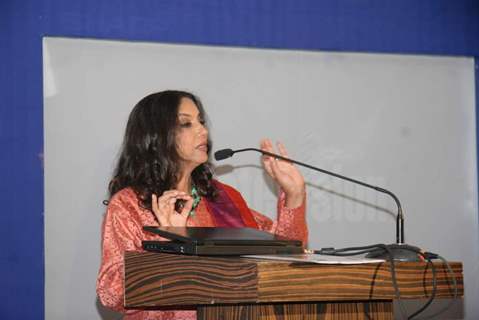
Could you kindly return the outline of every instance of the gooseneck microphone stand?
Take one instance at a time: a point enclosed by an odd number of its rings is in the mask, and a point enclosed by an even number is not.
[[[214,157],[218,161],[231,157],[236,153],[248,151],[255,151],[271,157],[296,164],[316,171],[342,179],[386,194],[393,198],[398,208],[396,219],[396,243],[394,244],[387,245],[388,251],[379,249],[368,254],[367,257],[374,258],[379,258],[387,260],[391,257],[396,261],[420,261],[417,252],[421,252],[419,248],[414,246],[408,245],[404,243],[404,217],[401,205],[399,199],[390,191],[386,189],[368,184],[364,182],[354,179],[310,165],[269,152],[255,148],[246,148],[237,150],[227,149],[223,149],[215,152]]]

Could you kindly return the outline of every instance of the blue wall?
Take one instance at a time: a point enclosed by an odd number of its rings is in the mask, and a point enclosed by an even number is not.
[[[40,319],[44,318],[43,173],[42,36],[80,37],[237,46],[298,49],[472,56],[479,57],[479,1],[425,0],[386,1],[382,0],[235,0],[166,0],[105,1],[91,0],[74,1],[56,0],[0,0],[0,59],[4,62],[0,69],[0,169],[0,223],[1,239],[5,246],[0,252],[0,319]],[[479,89],[479,73],[476,66],[476,93]]]

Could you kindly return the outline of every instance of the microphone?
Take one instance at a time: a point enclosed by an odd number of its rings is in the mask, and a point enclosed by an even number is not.
[[[332,176],[369,188],[388,195],[393,198],[398,208],[398,212],[396,218],[396,243],[388,245],[388,247],[393,259],[397,261],[420,261],[418,254],[416,253],[421,251],[418,247],[408,245],[404,243],[404,216],[400,202],[397,196],[390,191],[386,189],[376,186],[354,179],[332,172],[292,159],[287,158],[280,155],[255,148],[246,148],[237,150],[227,149],[222,149],[215,152],[214,155],[215,160],[220,161],[233,156],[236,153],[248,151],[254,151],[278,159],[289,162]],[[367,257],[374,258],[381,258],[387,260],[389,257],[389,253],[383,250],[379,250],[378,252],[368,254]]]
[[[218,161],[223,160],[227,158],[232,157],[235,152],[231,149],[223,149],[216,151],[214,154],[214,159]]]

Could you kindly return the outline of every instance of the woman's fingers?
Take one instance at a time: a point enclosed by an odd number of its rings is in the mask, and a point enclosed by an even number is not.
[[[262,158],[262,163],[265,169],[270,176],[274,178],[274,174],[271,166],[274,159],[271,157],[267,155],[263,155]],[[272,142],[268,139],[262,139],[260,145],[261,150],[269,152],[273,152]]]
[[[274,162],[275,161],[271,159],[267,159],[263,158],[262,163],[264,168],[270,176],[274,178],[274,175],[272,167],[272,162]]]
[[[281,180],[283,180],[286,173],[284,170],[284,166],[289,164],[285,161],[283,161],[279,159],[275,159],[271,161],[271,166],[272,176],[282,187],[281,182]]]
[[[158,202],[160,207],[164,207],[166,206],[170,208],[171,210],[174,206],[174,205],[178,199],[183,199],[186,197],[188,197],[187,193],[175,190],[169,190],[164,192],[162,196],[158,199]]]
[[[177,197],[182,196],[187,196],[187,193],[181,191],[175,190],[168,190],[164,192],[160,198],[161,199],[167,200],[168,199]]]
[[[277,145],[279,152],[280,155],[286,158],[289,158],[289,155],[287,150],[284,144],[283,143],[278,141],[277,144]]]
[[[154,194],[152,194],[152,209],[155,214],[156,216],[156,214],[159,210],[158,203],[158,199],[156,195]]]
[[[188,200],[187,198],[186,200],[185,198],[186,202],[183,208],[183,209],[180,214],[186,218],[187,218],[192,208],[194,200],[190,195]]]
[[[295,166],[290,162],[275,158],[267,156],[263,158],[263,164],[265,169],[268,173],[279,185],[284,191],[294,190],[302,187],[304,180],[301,174]],[[268,139],[263,139],[261,142],[261,146],[262,150],[274,153],[286,158],[289,158],[289,154],[285,146],[282,142],[277,142],[277,147],[278,153],[274,152],[272,142]]]
[[[282,174],[282,168],[287,168],[284,166],[291,166],[292,164],[286,161],[283,161],[270,156],[264,155],[263,158],[263,164],[268,174],[275,180],[277,180],[279,174]],[[288,158],[289,156],[286,148],[283,143],[277,141],[278,154],[274,151],[273,145],[270,139],[263,139],[261,142],[261,149],[271,153],[275,153]]]
[[[156,197],[158,196],[152,193],[152,210],[159,222],[163,226],[180,226],[185,225],[188,214],[191,209],[192,205],[192,197],[186,193],[181,191],[175,190],[168,190],[163,193],[161,197]],[[180,213],[175,210],[175,204],[178,200],[182,200],[186,201],[184,206]],[[184,214],[186,208],[188,211]]]
[[[166,214],[164,206],[159,202],[159,198],[154,194],[152,194],[152,210],[161,226],[168,226],[169,222]]]
[[[262,139],[260,145],[261,149],[264,151],[270,152],[273,153],[274,149],[273,150],[273,145],[270,139]],[[265,156],[268,157],[270,156]]]

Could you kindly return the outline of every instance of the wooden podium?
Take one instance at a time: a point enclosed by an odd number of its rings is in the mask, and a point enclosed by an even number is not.
[[[234,257],[230,258],[220,258],[151,253],[125,252],[125,307],[130,308],[167,309],[197,309],[198,319],[368,319],[393,319],[393,304],[394,292],[388,263],[383,263],[356,265],[324,265],[295,263],[279,261],[267,261]],[[425,262],[403,262],[395,264],[398,283],[402,299],[428,299],[432,291],[432,272]],[[435,263],[437,279],[437,298],[453,297],[454,293],[453,283],[443,263]],[[459,297],[463,297],[463,285],[462,264],[454,261],[451,265],[456,277]]]

